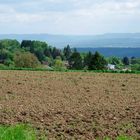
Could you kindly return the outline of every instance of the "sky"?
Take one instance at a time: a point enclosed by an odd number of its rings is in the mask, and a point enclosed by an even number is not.
[[[24,34],[39,33],[56,34],[87,35],[93,34],[114,33],[131,33],[140,32],[140,0],[0,0],[0,34],[8,34],[12,33],[17,34]]]

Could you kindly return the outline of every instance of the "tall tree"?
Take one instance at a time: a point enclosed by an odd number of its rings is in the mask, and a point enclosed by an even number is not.
[[[31,40],[23,40],[21,43],[21,48],[23,48],[27,50],[27,51],[31,51],[31,49],[33,45]]]
[[[54,47],[52,51],[52,55],[55,60],[57,57],[57,56],[61,56],[61,50],[60,50],[55,47]]]
[[[129,65],[130,63],[129,58],[128,57],[124,57],[122,61],[124,65]]]
[[[75,69],[78,70],[82,69],[83,65],[82,62],[82,58],[80,54],[81,53],[74,51],[76,52],[73,52],[69,60],[69,64],[71,69]]]
[[[66,45],[68,46],[64,48],[63,53],[66,60],[69,60],[70,57],[72,52],[71,53],[71,49],[69,45]]]
[[[91,62],[93,55],[90,51],[89,51],[84,58],[84,67],[87,67],[89,69],[90,66],[91,68]]]
[[[52,57],[51,51],[50,47],[49,47],[45,49],[44,52],[45,56],[50,57]]]
[[[97,52],[95,52],[95,53],[92,57],[89,68],[91,70],[102,70],[106,69],[107,62],[104,57]]]

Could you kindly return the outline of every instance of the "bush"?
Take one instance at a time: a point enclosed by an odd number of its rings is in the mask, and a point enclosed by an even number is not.
[[[8,67],[4,65],[5,64],[0,64],[0,69],[6,69]]]
[[[64,62],[59,59],[56,59],[54,64],[54,68],[57,70],[66,70],[66,68],[64,64]]]
[[[33,54],[29,52],[20,52],[16,54],[14,58],[14,62],[16,67],[25,68],[37,68],[40,64],[40,63],[36,56]]]
[[[15,65],[13,61],[9,59],[6,59],[4,63],[4,65],[11,67],[15,67],[13,66]]]
[[[140,71],[140,64],[133,64],[132,66],[131,64],[131,69],[134,70]]]

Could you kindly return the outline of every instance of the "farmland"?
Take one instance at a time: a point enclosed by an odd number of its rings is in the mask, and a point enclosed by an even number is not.
[[[0,125],[11,125],[19,123],[26,124],[31,124],[37,131],[38,137],[45,135],[49,139],[86,139],[93,140],[96,138],[102,139],[101,140],[107,136],[113,139],[120,135],[130,136],[136,139],[140,138],[140,75],[132,74],[91,73],[85,72],[54,72],[20,71],[0,71]]]

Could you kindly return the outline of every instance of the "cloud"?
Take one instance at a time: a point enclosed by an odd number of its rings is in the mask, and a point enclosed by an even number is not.
[[[108,32],[131,32],[140,31],[138,27],[140,23],[139,17],[140,15],[140,0],[134,1],[136,0],[105,0],[107,1],[101,0],[62,0],[26,0],[22,1],[16,0],[0,0],[0,26],[3,33],[12,32],[20,33],[25,32],[30,33],[35,32],[39,33],[44,32],[66,34],[92,34]]]

